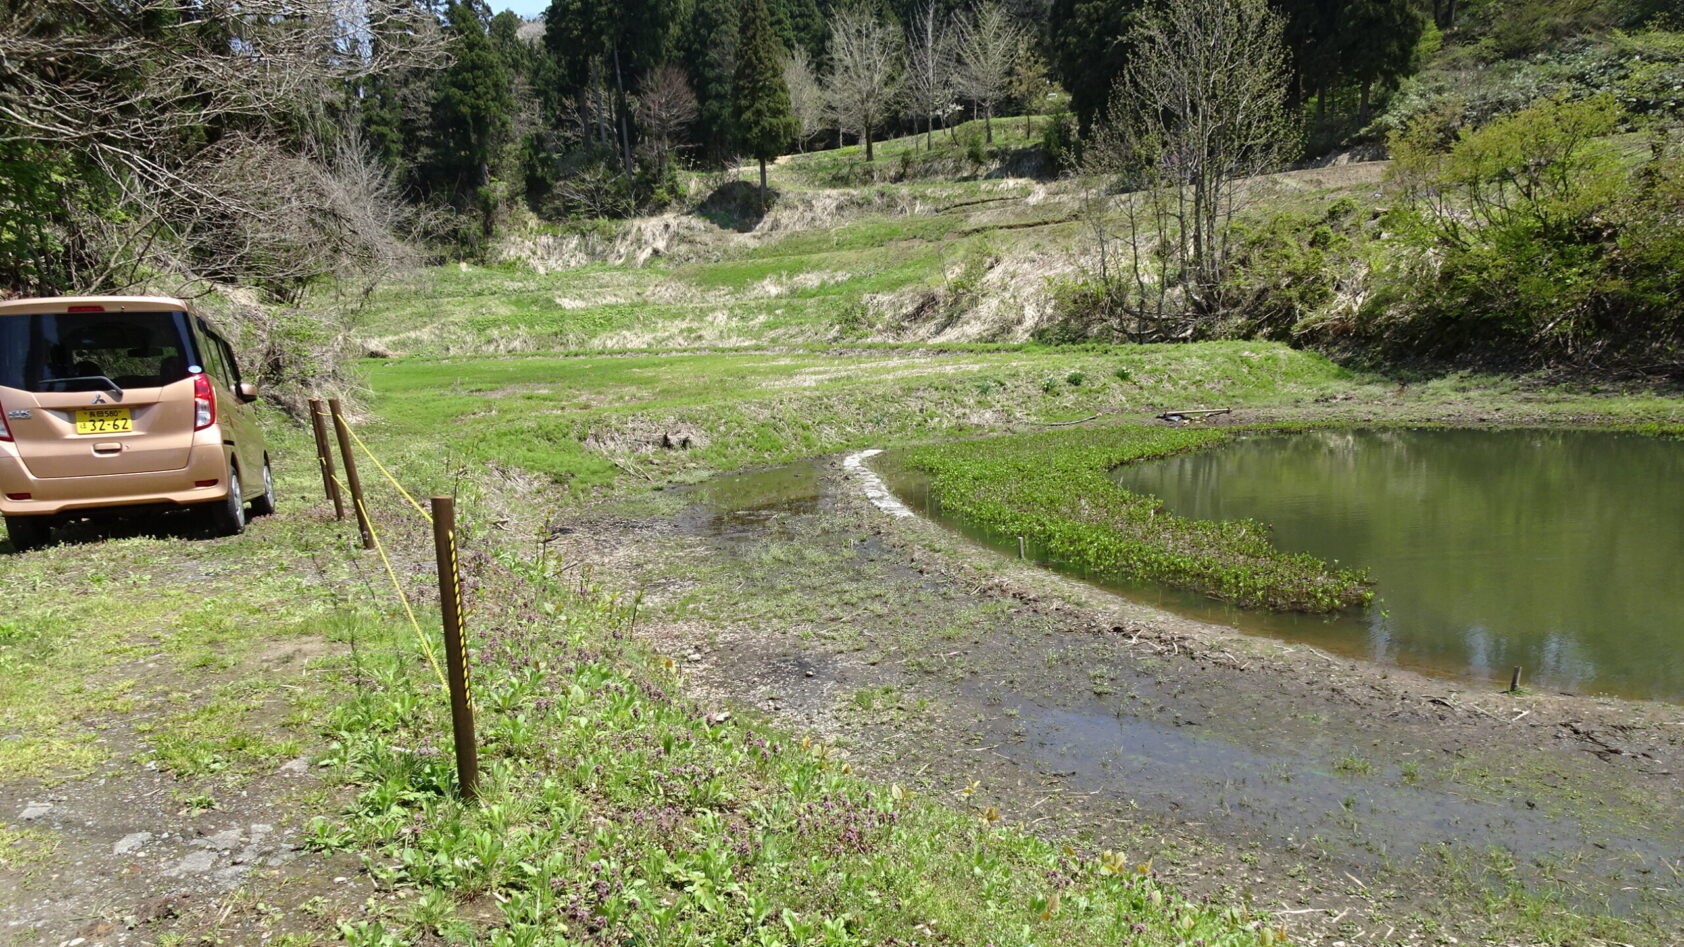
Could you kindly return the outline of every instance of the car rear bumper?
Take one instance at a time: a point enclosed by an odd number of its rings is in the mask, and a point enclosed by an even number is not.
[[[213,442],[193,445],[186,467],[166,471],[95,475],[80,477],[34,478],[20,459],[15,444],[0,442],[0,513],[10,516],[51,516],[70,517],[133,507],[171,507],[212,502],[227,497],[227,453],[221,444]],[[28,500],[10,499],[12,494],[29,494]],[[213,486],[197,487],[196,482],[214,480]]]

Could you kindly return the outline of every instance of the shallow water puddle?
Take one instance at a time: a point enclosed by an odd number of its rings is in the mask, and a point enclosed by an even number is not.
[[[794,620],[748,619],[764,630],[714,651],[707,671],[714,685],[758,703],[777,693],[774,709],[803,720],[822,719],[866,693],[897,692],[919,707],[919,725],[873,724],[857,735],[919,768],[939,758],[958,780],[993,772],[1004,781],[1039,786],[1103,823],[1105,806],[1134,807],[1206,830],[1223,839],[1264,839],[1287,860],[1322,851],[1358,871],[1380,871],[1441,851],[1505,851],[1529,864],[1560,865],[1619,911],[1642,899],[1629,881],[1676,850],[1677,833],[1631,823],[1612,813],[1567,808],[1547,785],[1464,783],[1445,776],[1445,767],[1472,747],[1424,739],[1418,725],[1387,723],[1383,715],[1340,716],[1336,705],[1306,703],[1269,690],[1268,682],[1206,669],[1172,667],[1131,652],[1123,635],[1054,634],[1043,620],[909,567],[905,554],[859,533],[853,520],[862,486],[856,473],[811,462],[718,478],[695,487],[677,522],[682,532],[703,541],[709,566],[735,603],[779,595],[815,603],[816,610]]]
[[[1676,660],[1684,629],[1684,444],[1635,435],[1581,431],[1392,430],[1323,432],[1242,438],[1220,448],[1118,469],[1113,479],[1128,490],[1159,496],[1177,514],[1212,520],[1252,518],[1270,525],[1276,545],[1372,571],[1378,601],[1364,613],[1334,619],[1244,612],[1185,596],[1161,596],[1175,610],[1384,662],[1506,683],[1512,666],[1523,666],[1526,682],[1583,692],[1684,700],[1684,663]]]

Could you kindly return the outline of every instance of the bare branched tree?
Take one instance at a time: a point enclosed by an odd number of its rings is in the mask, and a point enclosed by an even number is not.
[[[371,155],[355,132],[348,131],[326,155],[299,155],[262,139],[230,139],[200,154],[195,183],[217,199],[198,202],[158,215],[192,256],[169,268],[214,280],[251,282],[282,303],[295,303],[306,287],[323,280],[367,294],[388,274],[414,262],[414,256],[400,238],[415,221],[384,166]],[[177,292],[191,291],[191,278]]]
[[[956,83],[961,94],[973,101],[983,113],[985,121],[985,141],[992,143],[992,117],[994,106],[1009,93],[1015,66],[1024,49],[1025,33],[1009,14],[1004,5],[996,0],[985,1],[959,18],[956,33]]]
[[[1130,41],[1137,52],[1119,83],[1106,121],[1087,144],[1085,169],[1094,183],[1086,208],[1100,250],[1101,276],[1113,305],[1123,314],[1128,335],[1141,340],[1194,337],[1222,315],[1233,219],[1255,195],[1255,177],[1281,167],[1297,134],[1284,102],[1287,68],[1282,19],[1264,0],[1174,0],[1145,18]]]
[[[907,40],[906,77],[904,102],[908,115],[925,123],[926,151],[933,146],[933,128],[936,120],[945,114],[953,105],[955,61],[953,37],[949,24],[934,2],[927,0],[913,12]]]
[[[896,30],[866,6],[853,6],[838,13],[833,21],[830,50],[832,67],[827,79],[828,98],[841,126],[857,133],[865,144],[865,161],[874,161],[873,133],[883,120],[892,115],[901,89],[901,38]]]
[[[824,88],[813,70],[809,55],[804,47],[798,46],[784,58],[782,65],[783,77],[789,92],[792,112],[797,124],[797,141],[803,150],[808,140],[825,127],[830,118],[830,111]]]
[[[196,187],[175,162],[180,138],[208,127],[231,126],[259,129],[305,117],[318,119],[343,86],[396,68],[422,68],[442,62],[444,46],[436,18],[421,4],[343,0],[250,0],[200,9],[191,23],[181,22],[183,5],[175,0],[18,0],[0,9],[0,35],[5,41],[0,63],[0,120],[23,139],[88,150],[106,166],[169,190],[190,192]]]
[[[646,79],[635,103],[637,117],[647,134],[646,141],[659,174],[664,176],[673,150],[683,142],[683,134],[698,117],[698,102],[681,67],[669,63],[656,69]]]
[[[63,290],[100,289],[130,284],[162,254],[183,266],[215,260],[213,271],[248,265],[254,282],[295,294],[305,280],[335,273],[348,262],[332,254],[369,251],[357,229],[371,220],[353,220],[332,203],[373,183],[347,184],[359,174],[322,144],[338,136],[332,106],[373,76],[442,66],[446,49],[436,17],[424,3],[401,0],[244,0],[237,4],[186,5],[174,0],[17,0],[0,5],[0,138],[38,154],[69,155],[112,190],[123,215],[105,226],[71,234],[66,240],[99,252],[85,252]],[[279,248],[297,212],[310,218],[295,235],[309,246]],[[73,208],[62,218],[70,229],[89,222]],[[350,227],[324,240],[322,227]]]

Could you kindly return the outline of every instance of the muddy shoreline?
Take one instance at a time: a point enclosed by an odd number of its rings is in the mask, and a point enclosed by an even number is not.
[[[1558,933],[1613,940],[1684,929],[1679,893],[1684,830],[1674,818],[1684,790],[1675,762],[1684,750],[1684,708],[1662,703],[1535,693],[1513,696],[1181,618],[1008,558],[919,517],[892,517],[872,505],[840,456],[599,507],[581,516],[571,545],[626,587],[641,589],[651,610],[639,636],[684,667],[693,692],[833,742],[863,771],[968,806],[996,805],[1005,818],[1086,845],[1125,849],[1192,891],[1254,900],[1312,941],[1358,943],[1431,942],[1447,935],[1490,942],[1549,942]],[[1517,927],[1500,914],[1530,915]]]

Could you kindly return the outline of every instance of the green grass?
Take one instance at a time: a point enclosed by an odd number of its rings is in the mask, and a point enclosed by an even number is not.
[[[341,735],[324,762],[359,791],[350,810],[312,826],[313,847],[377,852],[373,870],[382,883],[412,893],[407,910],[346,927],[351,944],[398,943],[429,936],[498,944],[559,943],[582,939],[635,943],[865,944],[920,937],[955,943],[1052,944],[1205,942],[1249,946],[1274,940],[1271,924],[1243,909],[1187,900],[1120,854],[1066,848],[1004,824],[984,799],[960,809],[860,779],[830,746],[719,716],[681,696],[682,680],[621,642],[631,615],[627,604],[560,577],[560,568],[507,561],[477,575],[477,699],[485,776],[479,805],[457,801],[444,706],[432,681],[396,655],[368,666],[367,684],[335,711],[330,726]]]
[[[1167,513],[1156,498],[1132,493],[1116,485],[1107,474],[1119,465],[1215,446],[1229,436],[1225,431],[1115,426],[1098,430],[1058,431],[912,449],[897,456],[893,462],[930,476],[930,495],[943,511],[1001,538],[1024,537],[1032,547],[1080,571],[1130,580],[1157,582],[1253,607],[1322,612],[1363,605],[1371,599],[1363,574],[1336,568],[1310,555],[1285,553],[1270,543],[1265,525],[1250,521],[1208,522]]]
[[[916,182],[945,180],[997,170],[999,163],[1030,144],[1038,144],[1040,133],[1050,119],[1046,116],[1034,116],[1032,134],[1026,137],[1024,116],[994,118],[992,122],[993,144],[984,144],[985,160],[980,168],[973,165],[967,152],[969,138],[984,136],[984,122],[980,119],[964,121],[952,129],[940,129],[927,138],[921,133],[873,142],[874,163],[865,163],[864,146],[857,143],[785,157],[772,172],[772,179],[778,186],[837,186],[887,180]]]
[[[1172,402],[1274,404],[1364,390],[1364,384],[1325,360],[1272,344],[1213,343],[1195,346],[870,348],[832,354],[810,351],[417,360],[371,364],[367,374],[384,433],[420,452],[450,450],[472,460],[520,467],[581,488],[604,486],[629,476],[657,479],[695,470],[726,470],[866,446],[885,446],[1009,431],[1035,422],[1065,420],[1102,411],[1140,411]],[[659,446],[662,432],[687,431],[696,436],[691,450],[671,450]],[[1129,381],[1114,374],[1119,365],[1128,365]],[[1048,390],[1041,385],[1049,375],[1059,381]],[[1077,386],[1066,380],[1078,372],[1084,380]]]

